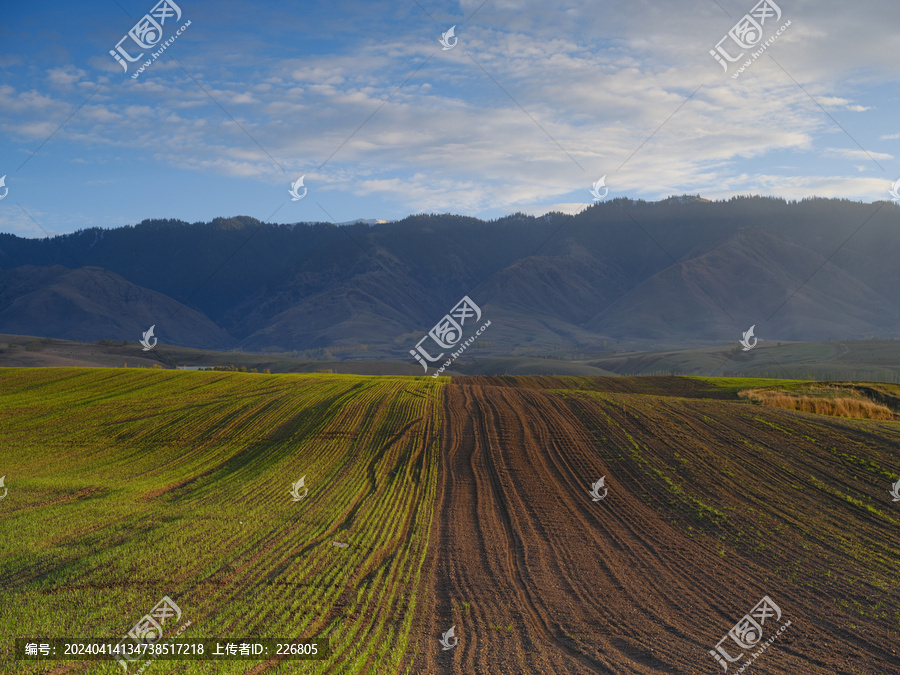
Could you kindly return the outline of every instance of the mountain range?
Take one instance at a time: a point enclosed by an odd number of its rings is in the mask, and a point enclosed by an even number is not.
[[[478,354],[571,357],[593,353],[735,342],[752,324],[761,340],[810,341],[894,337],[900,329],[900,300],[895,292],[900,276],[900,208],[889,202],[864,203],[833,199],[786,200],[767,197],[740,197],[718,203],[683,195],[655,203],[616,198],[572,215],[553,213],[536,218],[518,213],[491,222],[457,215],[421,214],[390,222],[366,220],[340,226],[322,223],[266,224],[249,217],[218,218],[206,224],[160,219],[108,230],[94,228],[41,240],[0,234],[0,333],[34,335],[83,341],[136,339],[153,324],[160,342],[200,348],[292,353],[331,359],[408,359],[409,350],[465,295],[478,305],[492,325],[477,342]]]

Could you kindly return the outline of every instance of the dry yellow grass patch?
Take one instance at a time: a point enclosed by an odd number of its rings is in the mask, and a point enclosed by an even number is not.
[[[873,402],[867,399],[842,397],[825,398],[802,395],[793,395],[789,392],[778,390],[752,389],[739,392],[739,396],[747,398],[752,402],[768,406],[819,414],[852,418],[883,420],[895,420],[895,415],[888,407]]]

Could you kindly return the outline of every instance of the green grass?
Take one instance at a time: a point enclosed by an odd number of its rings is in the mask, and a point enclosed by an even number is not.
[[[812,383],[811,381],[807,381],[788,379],[753,377],[709,377],[693,376],[689,379],[705,382],[715,387],[716,389],[735,393],[744,389],[768,387],[778,387],[786,389],[790,389],[801,388]]]
[[[441,411],[439,382],[426,378],[259,374],[62,368],[58,369],[2,369],[0,379],[0,444],[8,494],[0,503],[0,527],[11,536],[0,537],[0,636],[0,673],[37,673],[38,665],[10,660],[13,637],[121,637],[166,594],[172,597],[184,612],[178,625],[166,626],[166,637],[190,619],[185,637],[331,638],[332,656],[324,662],[287,662],[275,672],[323,673],[332,663],[355,664],[352,672],[397,672],[406,651],[433,510]],[[209,673],[209,663],[168,661],[153,665],[156,672]],[[309,494],[301,502],[291,502],[289,486],[305,474]],[[243,673],[254,661],[217,662],[216,673]],[[95,662],[88,672],[120,673],[117,664]],[[332,541],[349,542],[346,549],[334,547]]]

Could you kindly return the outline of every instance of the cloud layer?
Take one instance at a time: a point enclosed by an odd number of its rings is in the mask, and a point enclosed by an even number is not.
[[[43,237],[23,210],[39,214],[47,231],[62,232],[92,225],[110,226],[162,215],[190,220],[241,213],[284,221],[395,217],[418,211],[448,211],[488,218],[516,210],[534,212],[591,202],[590,184],[604,174],[611,195],[653,199],[687,192],[715,199],[754,192],[797,198],[813,195],[882,200],[898,174],[895,76],[890,47],[900,7],[892,3],[780,2],[788,28],[737,80],[727,76],[708,52],[753,5],[741,2],[631,2],[602,7],[586,2],[465,2],[449,14],[421,4],[343,2],[309,8],[308,3],[270,9],[241,2],[180,4],[192,26],[135,81],[107,53],[137,20],[105,6],[94,15],[63,4],[44,27],[26,8],[13,14],[6,29],[10,53],[0,54],[6,84],[0,85],[0,149],[12,196],[0,203],[0,230]],[[282,206],[290,183],[303,173],[311,193],[302,205]],[[443,51],[437,38],[455,24],[458,46]],[[68,21],[76,38],[61,40]]]

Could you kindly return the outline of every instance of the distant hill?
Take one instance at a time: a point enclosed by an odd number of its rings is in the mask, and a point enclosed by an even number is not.
[[[708,251],[667,267],[631,289],[585,325],[588,329],[613,335],[662,340],[675,336],[734,334],[734,326],[758,325],[757,335],[767,332],[783,340],[812,340],[849,336],[855,337],[896,334],[900,324],[899,307],[868,286],[855,275],[828,261],[817,252],[796,243],[781,234],[760,227],[740,230]],[[769,324],[763,322],[781,303],[784,307]],[[809,284],[803,282],[816,272]]]
[[[894,204],[815,199],[796,202],[751,196],[716,203],[685,196],[654,203],[619,199],[595,205],[574,216],[557,213],[534,217],[516,214],[490,222],[454,215],[418,215],[387,223],[271,225],[246,217],[220,218],[208,223],[157,220],[110,230],[91,229],[48,239],[27,239],[0,234],[0,332],[83,340],[135,340],[152,324],[164,343],[211,349],[239,348],[259,352],[291,352],[314,359],[411,359],[407,352],[465,294],[478,304],[493,324],[471,349],[476,356],[584,358],[621,351],[677,348],[733,342],[752,324],[761,340],[810,341],[895,337],[900,329],[900,299],[895,292],[900,279],[900,210]]]
[[[136,335],[148,329],[159,316],[171,316],[178,319],[155,331],[156,338],[181,345],[225,349],[236,345],[236,341],[201,313],[185,306],[158,292],[136,286],[120,276],[100,267],[83,267],[73,270],[56,265],[51,267],[24,266],[0,272],[0,322],[5,332],[54,336],[64,335],[75,340],[94,341],[122,335]]]

